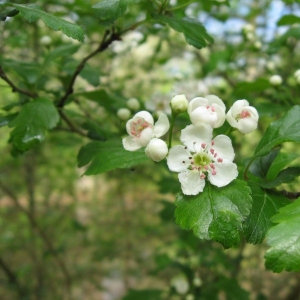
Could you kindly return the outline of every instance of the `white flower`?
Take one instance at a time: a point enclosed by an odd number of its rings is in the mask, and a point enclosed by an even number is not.
[[[271,76],[269,80],[270,84],[274,86],[278,86],[282,84],[282,77],[278,75],[274,75],[272,76]]]
[[[202,124],[202,123],[210,125],[213,128],[217,128],[223,125],[225,120],[225,111],[226,107],[222,100],[218,97],[214,95],[208,95],[203,98],[201,97],[197,97],[191,100],[188,107],[188,111],[191,121],[195,125]]]
[[[167,163],[170,170],[179,173],[178,176],[183,193],[187,195],[196,195],[204,189],[206,177],[210,182],[210,183],[218,187],[224,187],[237,177],[238,173],[236,164],[232,162],[235,154],[232,146],[230,138],[224,135],[219,135],[212,140],[212,129],[209,125],[203,124],[198,125],[190,125],[181,131],[181,140],[184,146],[180,145],[172,147],[167,158]]]
[[[172,98],[170,104],[173,111],[177,114],[181,113],[186,111],[188,106],[188,101],[185,95],[181,94],[182,95],[177,95]]]
[[[294,73],[294,77],[296,78],[300,76],[300,69],[296,70]]]
[[[140,108],[140,104],[138,100],[135,98],[131,98],[129,99],[128,99],[126,103],[127,107],[131,109],[136,111],[137,110]]]
[[[233,105],[227,113],[226,118],[228,122],[232,127],[236,128],[241,132],[245,134],[247,134],[255,130],[257,127],[259,116],[256,109],[254,107],[250,106],[249,107],[249,102],[246,100],[237,100]]]
[[[157,162],[158,162],[164,159],[168,153],[168,147],[166,143],[162,140],[157,138],[152,138],[154,139],[151,139],[145,150],[145,152],[146,156]]]
[[[134,115],[135,116],[126,123],[126,130],[129,135],[122,140],[124,148],[129,151],[134,151],[147,146],[153,137],[160,137],[164,135],[168,131],[169,127],[169,120],[165,114],[161,114],[155,124],[152,116],[149,112],[145,111],[141,111]]]
[[[118,108],[117,115],[120,119],[124,121],[128,120],[131,114],[130,110],[126,108],[120,108],[119,110]]]

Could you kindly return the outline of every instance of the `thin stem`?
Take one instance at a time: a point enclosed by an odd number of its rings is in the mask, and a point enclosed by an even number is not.
[[[247,173],[251,165],[256,158],[255,156],[253,157],[252,158],[249,162],[245,169],[244,174],[245,175],[243,175],[245,180],[248,181],[249,179]]]
[[[172,11],[180,9],[189,5],[197,1],[195,0],[191,0],[193,1],[190,1],[181,5],[174,7],[168,9],[168,11]]]
[[[172,137],[174,124],[176,116],[173,114],[172,113],[172,117],[170,125],[169,136],[169,140],[168,149],[170,149],[172,145]]]
[[[138,22],[119,32],[119,35],[121,35],[131,30],[134,30],[135,29],[141,25],[145,23],[150,19],[146,18],[145,19]]]

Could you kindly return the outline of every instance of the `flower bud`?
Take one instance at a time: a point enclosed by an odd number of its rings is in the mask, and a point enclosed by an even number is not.
[[[300,69],[299,69],[295,71],[294,76],[296,78],[300,76]]]
[[[50,36],[44,36],[40,39],[40,43],[43,45],[47,46],[51,44],[52,40]]]
[[[256,41],[254,44],[254,48],[257,50],[260,50],[262,47],[262,43],[260,41]]]
[[[132,99],[127,100],[126,104],[128,108],[135,111],[139,109],[140,107],[140,105],[139,101],[135,98],[130,98]]]
[[[117,115],[120,119],[124,121],[128,120],[131,114],[130,110],[126,108],[121,108],[117,111]]]
[[[296,82],[299,86],[300,85],[300,75],[296,77]]]
[[[203,283],[201,279],[202,278],[196,277],[193,279],[193,282],[194,286],[198,287],[202,286]]]
[[[282,84],[282,77],[278,75],[274,75],[272,76],[271,76],[269,80],[270,84],[274,86],[278,86]]]
[[[185,300],[195,300],[195,299],[194,295],[190,294],[187,294],[185,298]]]
[[[157,162],[158,162],[164,159],[166,156],[168,152],[168,148],[166,143],[162,140],[157,138],[152,138],[154,139],[151,139],[145,150],[145,152],[146,156]]]
[[[188,103],[188,101],[185,95],[181,94],[182,95],[177,95],[172,98],[170,104],[172,111],[172,112],[176,114],[176,115],[184,112],[187,111]]]

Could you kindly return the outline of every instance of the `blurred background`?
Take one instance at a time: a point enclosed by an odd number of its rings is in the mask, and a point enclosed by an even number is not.
[[[236,162],[242,170],[268,125],[292,105],[299,104],[300,88],[300,74],[294,75],[300,67],[300,10],[299,1],[285,0],[230,0],[230,7],[221,1],[188,1],[171,0],[170,5],[183,8],[172,11],[179,16],[188,16],[200,20],[216,43],[199,50],[187,44],[182,34],[154,22],[147,23],[125,33],[120,41],[113,42],[107,50],[92,58],[77,79],[72,100],[65,108],[66,116],[73,121],[71,127],[62,122],[48,134],[44,142],[21,154],[16,152],[8,142],[10,129],[0,115],[0,148],[0,300],[58,299],[121,300],[273,299],[300,299],[300,274],[283,272],[279,275],[265,270],[263,256],[268,246],[264,243],[260,245],[251,245],[243,243],[234,249],[224,250],[220,244],[210,241],[201,241],[190,232],[181,230],[174,221],[174,198],[180,188],[176,175],[169,172],[164,163],[149,162],[130,169],[120,169],[94,176],[83,176],[85,168],[77,168],[77,153],[90,139],[104,140],[112,136],[120,138],[125,134],[126,118],[118,116],[119,109],[128,108],[131,116],[139,110],[146,109],[156,117],[162,112],[170,114],[169,101],[176,94],[185,94],[188,99],[213,94],[219,96],[229,108],[237,99],[246,99],[258,110],[260,117],[258,130],[246,136],[236,133],[231,136],[235,144]],[[49,0],[35,2],[48,12],[82,26],[87,34],[84,43],[80,43],[48,28],[41,20],[31,23],[18,16],[0,23],[0,60],[12,79],[24,88],[40,92],[54,101],[63,93],[76,67],[100,42],[107,26],[93,15],[91,6],[99,1],[68,0],[62,1]],[[14,92],[4,81],[0,80],[2,115],[8,113],[15,114],[27,98]],[[116,21],[116,28],[125,28],[141,20],[153,5],[152,0],[129,6],[125,16]],[[300,163],[294,144],[286,144],[283,149],[292,164]],[[190,120],[184,115],[177,119],[174,140],[179,140],[180,131]],[[288,191],[297,191],[299,183],[282,187]],[[127,105],[130,98],[138,99],[137,106]],[[282,80],[279,84],[269,79],[278,74]]]

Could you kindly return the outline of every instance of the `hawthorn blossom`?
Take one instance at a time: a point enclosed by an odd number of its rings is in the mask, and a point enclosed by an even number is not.
[[[241,132],[245,134],[247,134],[255,130],[257,127],[259,116],[257,111],[254,107],[250,106],[249,107],[249,102],[246,100],[237,100],[233,105],[227,113],[226,118],[228,122],[232,127],[236,128]]]
[[[199,125],[190,125],[181,131],[181,136],[180,138],[183,145],[178,145],[171,148],[167,159],[167,163],[170,170],[179,173],[178,176],[181,186],[182,192],[187,195],[196,195],[204,190],[206,177],[210,182],[210,183],[218,187],[222,187],[227,185],[238,176],[237,165],[232,162],[234,158],[234,152],[230,138],[224,135],[220,135],[212,139],[212,127],[206,124],[201,124]]]
[[[152,138],[158,138],[164,135],[169,129],[169,120],[165,114],[161,114],[155,124],[152,116],[149,112],[145,111],[140,111],[131,119],[126,123],[126,129],[129,136],[125,137],[122,141],[124,148],[129,151],[135,151],[143,147],[147,146]]]
[[[145,152],[146,156],[157,162],[158,162],[164,159],[168,153],[168,147],[166,143],[162,140],[157,138],[152,138],[154,139],[151,139],[145,150]]]
[[[217,128],[223,125],[225,121],[225,111],[226,107],[222,100],[218,97],[214,95],[208,95],[203,98],[201,97],[197,97],[191,100],[188,106],[188,113],[190,117],[191,121],[194,125],[203,124],[208,124],[213,128]]]

